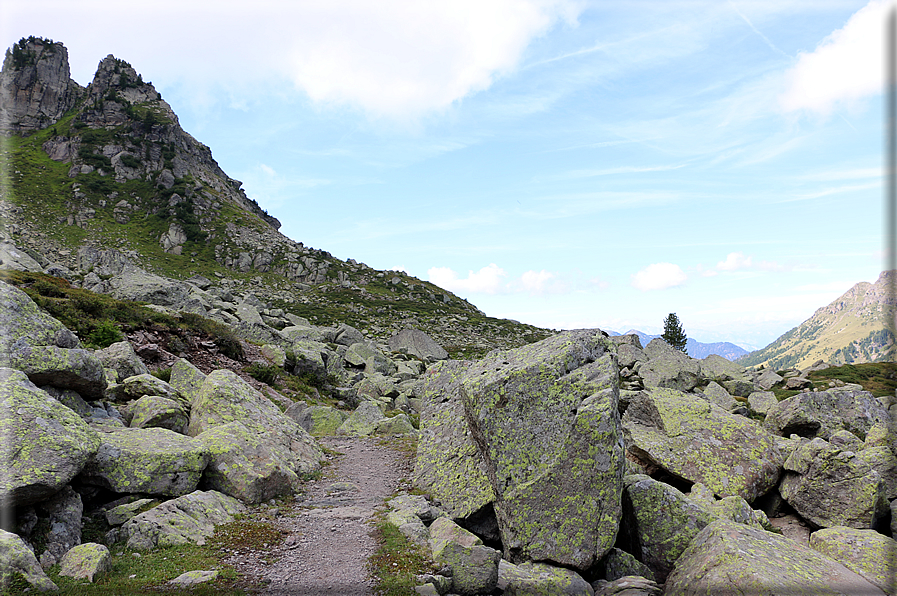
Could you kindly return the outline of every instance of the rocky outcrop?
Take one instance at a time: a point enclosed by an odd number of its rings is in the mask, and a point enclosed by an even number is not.
[[[809,438],[818,437],[826,439],[839,430],[847,430],[862,439],[875,423],[887,423],[889,416],[887,411],[877,399],[869,392],[847,388],[833,388],[826,391],[800,393],[784,400],[770,407],[767,413],[765,424],[779,434],[787,436],[793,433]]]
[[[448,357],[448,353],[440,346],[427,334],[417,329],[405,329],[389,338],[388,343],[390,351],[412,355],[426,362],[432,362],[444,359]]]
[[[77,102],[83,91],[70,77],[67,49],[60,43],[31,37],[18,41],[6,55],[0,75],[0,127],[3,131],[28,132],[39,130],[55,123]]]

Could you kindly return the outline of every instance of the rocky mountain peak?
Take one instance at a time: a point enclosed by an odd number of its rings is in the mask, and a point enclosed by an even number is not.
[[[31,36],[22,39],[7,50],[0,75],[0,127],[3,131],[28,132],[39,130],[56,122],[75,105],[83,92],[82,88],[70,78],[70,70],[67,50],[61,43]]]

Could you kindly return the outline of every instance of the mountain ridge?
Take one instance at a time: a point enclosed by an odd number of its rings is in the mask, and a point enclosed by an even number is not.
[[[151,273],[182,281],[193,275],[229,280],[235,290],[253,293],[274,306],[318,324],[346,322],[377,338],[385,338],[406,327],[426,327],[433,337],[460,355],[479,354],[497,347],[510,348],[546,337],[551,331],[513,321],[488,317],[471,303],[433,284],[396,271],[378,271],[354,259],[343,260],[280,234],[280,222],[259,207],[213,159],[211,149],[182,129],[172,109],[129,63],[110,54],[101,60],[92,82],[83,88],[70,78],[67,51],[61,42],[32,37],[23,39],[6,52],[0,79],[0,210],[6,259],[16,250],[27,253],[43,267],[54,266],[80,284],[91,264],[78,261],[82,249],[111,250]]]
[[[756,351],[736,361],[743,366],[762,366],[777,369],[807,367],[819,359],[834,365],[890,361],[895,357],[894,315],[895,305],[893,285],[897,276],[897,271],[882,271],[875,283],[859,282],[829,304],[816,310],[811,317],[781,336],[763,349]]]

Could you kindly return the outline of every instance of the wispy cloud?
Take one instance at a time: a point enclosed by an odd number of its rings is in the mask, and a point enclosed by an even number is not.
[[[639,173],[658,172],[676,170],[686,167],[687,164],[678,164],[674,165],[644,166],[623,166],[614,168],[598,169],[585,169],[575,170],[560,174],[538,178],[534,180],[540,182],[578,179],[610,175]]]
[[[785,52],[780,49],[765,35],[758,29],[754,25],[730,0],[728,4],[749,27],[775,52],[785,57],[790,57]]]
[[[631,284],[638,289],[644,291],[660,290],[680,286],[687,280],[687,276],[684,272],[678,265],[664,262],[649,265],[631,276]]]

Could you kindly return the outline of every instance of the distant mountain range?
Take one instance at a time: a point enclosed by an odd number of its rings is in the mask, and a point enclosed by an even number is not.
[[[729,342],[723,342],[703,343],[688,337],[686,349],[688,355],[693,358],[701,359],[713,354],[719,355],[729,360],[734,360],[748,354],[748,351],[736,345]],[[607,331],[611,335],[626,335],[633,334],[638,336],[643,347],[645,346],[653,339],[661,337],[660,335],[652,335],[636,330],[631,329],[622,334],[614,331]]]
[[[893,331],[895,308],[895,297],[889,286],[895,281],[896,271],[882,272],[875,283],[860,282],[828,305],[818,309],[811,318],[792,329],[764,348],[756,351],[739,360],[739,364],[746,366],[762,365],[779,370],[791,367],[803,368],[821,360],[836,365],[891,361],[895,355],[895,337]],[[888,319],[892,323],[886,327]]]

